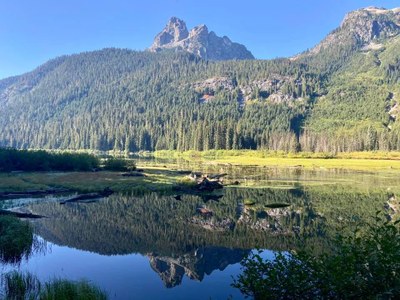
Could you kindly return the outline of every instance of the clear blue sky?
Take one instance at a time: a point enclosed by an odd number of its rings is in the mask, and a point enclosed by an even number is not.
[[[245,44],[257,58],[269,58],[289,56],[310,48],[321,40],[325,35],[338,26],[346,13],[362,7],[373,6],[392,8],[400,6],[400,1],[336,0],[195,0],[61,0],[0,0],[0,78],[23,73],[31,70],[50,59],[61,55],[112,47],[127,48],[141,50],[150,46],[154,37],[164,26],[171,16],[176,16],[185,20],[189,28],[199,24],[205,24],[219,35],[227,35],[234,41]]]

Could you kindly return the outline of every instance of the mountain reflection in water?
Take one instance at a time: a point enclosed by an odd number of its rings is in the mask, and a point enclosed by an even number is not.
[[[93,265],[109,257],[115,266],[104,266],[104,272],[111,274],[118,268],[118,274],[128,274],[127,262],[117,267],[118,261],[125,260],[142,266],[134,272],[146,274],[135,279],[146,286],[146,281],[153,282],[151,287],[156,298],[169,295],[167,290],[177,290],[169,296],[174,300],[183,291],[177,287],[182,285],[188,293],[192,293],[193,286],[188,282],[199,282],[209,289],[211,284],[218,284],[205,279],[225,275],[219,296],[230,296],[224,292],[234,293],[229,288],[233,276],[239,272],[238,264],[252,249],[287,250],[304,246],[317,252],[327,248],[338,230],[349,230],[361,220],[366,220],[378,210],[388,210],[388,204],[395,195],[385,189],[352,189],[343,185],[302,186],[298,183],[295,187],[261,188],[225,188],[216,195],[209,197],[182,194],[178,199],[173,195],[163,195],[153,192],[142,194],[116,194],[93,203],[69,203],[62,205],[55,201],[27,203],[26,209],[47,217],[33,222],[37,235],[58,250],[36,259],[44,264],[40,271],[43,276],[62,276],[74,279],[74,269],[67,274],[60,270],[67,269],[66,255],[72,259],[79,255],[75,263],[92,265],[82,276],[95,281],[102,267]],[[96,281],[111,292],[122,288],[120,282],[110,283],[110,278]],[[147,274],[149,270],[158,274],[156,279]],[[154,280],[160,281],[163,287],[155,288]],[[120,291],[117,298],[124,299],[129,297],[121,296],[125,291]],[[39,263],[35,262],[28,269],[35,269]],[[147,267],[143,265],[143,259],[147,259]],[[128,277],[137,276],[129,273]]]

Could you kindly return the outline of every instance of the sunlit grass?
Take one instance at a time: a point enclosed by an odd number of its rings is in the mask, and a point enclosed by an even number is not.
[[[361,159],[326,159],[314,158],[310,159],[306,158],[284,158],[268,157],[264,158],[244,156],[226,156],[222,158],[216,158],[213,162],[221,164],[244,165],[254,165],[276,167],[291,167],[314,168],[325,168],[330,169],[334,168],[341,169],[375,171],[383,170],[387,171],[394,170],[400,170],[400,161],[394,160],[383,160]]]
[[[0,191],[24,191],[34,189],[42,189],[58,187],[68,188],[75,191],[88,192],[94,192],[103,190],[106,186],[115,191],[128,191],[142,189],[157,190],[170,189],[172,185],[181,179],[183,175],[167,171],[169,170],[151,169],[146,169],[144,173],[146,177],[123,177],[120,172],[73,172],[57,173],[51,172],[47,173],[43,172],[39,172],[15,174],[10,175],[4,173],[0,173]]]

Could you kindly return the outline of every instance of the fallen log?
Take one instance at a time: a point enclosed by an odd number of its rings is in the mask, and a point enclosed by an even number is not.
[[[220,174],[212,174],[208,176],[206,176],[210,179],[212,179],[221,180],[223,177],[228,175],[227,173],[224,173]]]
[[[125,177],[146,177],[146,175],[144,173],[140,172],[130,172],[126,173],[123,173],[122,176]]]
[[[95,193],[91,193],[79,195],[76,196],[66,200],[60,202],[61,206],[67,203],[81,202],[80,201],[97,199],[101,198],[105,198],[109,196],[114,193],[111,189],[107,188],[101,192]],[[91,201],[87,203],[94,202],[92,201]]]
[[[69,189],[59,188],[53,188],[55,189],[37,190],[17,191],[5,192],[1,192],[0,194],[0,198],[15,197],[21,197],[36,196],[47,195],[63,193],[70,192],[70,190]]]
[[[17,212],[13,211],[5,210],[0,210],[0,215],[11,216],[12,216],[20,218],[26,218],[35,219],[44,218],[44,216],[34,214],[30,213]]]

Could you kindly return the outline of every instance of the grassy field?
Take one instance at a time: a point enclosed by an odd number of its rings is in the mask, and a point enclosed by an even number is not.
[[[198,159],[210,164],[229,164],[241,166],[252,165],[275,167],[300,167],[310,169],[316,168],[337,169],[344,169],[366,171],[400,171],[400,152],[362,152],[340,153],[335,155],[326,153],[291,153],[251,150],[211,150],[202,152],[192,151],[181,152],[173,151],[161,151],[155,152],[155,157],[179,157],[187,159]]]
[[[172,190],[172,186],[177,183],[184,183],[183,176],[176,171],[160,168],[145,168],[143,177],[123,177],[121,172],[112,172],[108,171],[96,172],[38,172],[11,174],[9,173],[0,173],[0,192],[19,191],[54,188],[60,187],[82,192],[91,192],[100,191],[107,187],[117,192],[126,191],[152,191],[167,192]]]
[[[214,172],[229,173],[235,172],[246,177],[246,181],[241,180],[241,185],[248,186],[259,186],[266,183],[269,187],[271,182],[264,183],[257,179],[258,175],[265,171],[252,170],[250,176],[246,176],[245,171],[239,168],[243,166],[255,166],[273,169],[314,171],[323,172],[327,170],[349,170],[349,172],[368,172],[377,173],[393,177],[400,172],[400,152],[375,152],[343,153],[333,157],[325,153],[303,153],[289,154],[281,152],[272,152],[249,150],[212,150],[203,152],[187,151],[189,152],[163,151],[155,152],[154,157],[166,159],[158,161],[148,160],[138,167],[143,169],[145,176],[141,177],[123,177],[120,172],[103,171],[99,172],[33,172],[11,173],[0,173],[0,192],[9,191],[25,191],[35,189],[44,189],[58,187],[67,188],[76,191],[85,192],[102,191],[106,186],[115,191],[154,191],[171,193],[174,185],[187,183],[182,173],[176,170],[180,168],[187,168],[194,171]],[[299,178],[295,178],[292,184],[297,184]],[[335,182],[335,178],[330,178],[334,180],[324,180],[328,182]],[[282,180],[278,175],[273,180]],[[290,181],[287,176],[283,176],[284,180]],[[346,182],[352,177],[345,177]],[[231,168],[237,166],[236,171]],[[237,180],[233,177],[227,179]],[[313,184],[310,180],[307,184]],[[182,161],[187,163],[182,165]]]

